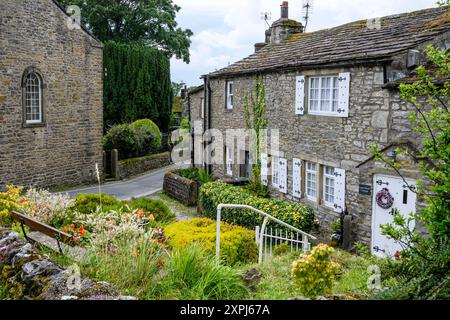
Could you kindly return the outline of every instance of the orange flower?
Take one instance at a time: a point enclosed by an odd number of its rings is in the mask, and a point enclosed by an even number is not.
[[[86,237],[86,231],[85,230],[81,230],[81,234],[80,232],[81,237]]]
[[[63,230],[64,233],[67,233],[68,231],[67,227],[64,227]]]
[[[80,226],[79,229],[80,232],[84,231],[84,227],[82,226]]]
[[[75,227],[74,223],[73,225],[72,223],[70,226],[71,229],[74,229]]]

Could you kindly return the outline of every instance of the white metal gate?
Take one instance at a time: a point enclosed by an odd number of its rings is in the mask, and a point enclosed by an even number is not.
[[[282,243],[287,243],[291,251],[299,251],[306,252],[310,250],[311,245],[309,241],[310,239],[317,240],[317,238],[290,225],[262,211],[247,205],[225,204],[220,204],[217,208],[217,219],[216,242],[216,257],[219,262],[220,260],[220,235],[221,215],[222,209],[229,208],[238,208],[250,210],[264,217],[264,219],[261,227],[257,226],[255,240],[258,246],[259,252],[258,263],[261,264],[264,258],[272,257],[274,248]],[[269,220],[278,224],[281,228],[266,228]]]

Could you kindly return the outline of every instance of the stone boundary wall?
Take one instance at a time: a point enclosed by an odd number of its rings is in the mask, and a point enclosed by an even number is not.
[[[191,180],[180,176],[175,172],[169,172],[165,174],[164,180],[163,189],[166,194],[172,198],[173,198],[188,206],[196,206],[198,202],[198,197],[199,187],[196,181]]]
[[[64,269],[44,255],[39,253],[31,244],[26,242],[20,238],[18,233],[0,228],[0,286],[8,288],[10,299],[19,300],[137,300],[133,297],[127,297],[121,296],[117,289],[109,283],[103,282],[96,282],[77,274],[76,268]]]
[[[124,179],[144,173],[152,170],[162,168],[167,166],[171,164],[170,155],[169,151],[164,153],[158,154],[137,158],[135,158],[118,161],[117,168],[117,179]]]

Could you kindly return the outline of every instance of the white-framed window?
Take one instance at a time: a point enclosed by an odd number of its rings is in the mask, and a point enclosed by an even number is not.
[[[40,77],[35,73],[30,73],[25,77],[24,90],[24,104],[25,120],[26,124],[33,124],[42,123],[42,83]]]
[[[307,198],[313,201],[317,201],[317,192],[318,194],[317,181],[318,165],[314,163],[308,162],[306,164],[306,173],[305,186]]]
[[[324,167],[323,185],[324,195],[324,199],[323,199],[326,206],[333,208],[335,203],[335,181],[336,177],[335,172],[335,168],[327,166]]]
[[[279,164],[280,160],[279,157],[273,156],[272,159],[271,163],[272,175],[272,186],[278,189],[280,184],[279,173]]]
[[[226,86],[226,107],[228,110],[232,110],[234,105],[234,85],[233,81],[227,81]]]
[[[226,149],[226,174],[229,176],[233,176],[233,153],[231,148],[227,146]]]
[[[313,77],[309,78],[309,114],[328,115],[339,115],[338,109],[339,109],[339,76],[328,76],[326,77]]]
[[[205,115],[205,106],[204,97],[201,97],[200,100],[200,113],[201,119],[204,119]]]

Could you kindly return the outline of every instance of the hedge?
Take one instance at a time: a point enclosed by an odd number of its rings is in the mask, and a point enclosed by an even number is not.
[[[176,250],[184,248],[190,244],[195,242],[199,243],[211,254],[215,254],[216,238],[216,221],[206,218],[199,218],[188,221],[180,221],[170,225],[165,228],[165,234],[171,247]],[[258,250],[255,241],[255,232],[245,228],[223,223],[221,226],[221,254],[222,262],[228,265],[234,265],[240,263],[253,263],[257,262],[258,254]]]
[[[219,181],[208,183],[203,185],[200,191],[199,202],[201,210],[208,216],[215,219],[217,214],[217,206],[220,204],[238,204],[249,205],[266,213],[305,232],[310,232],[313,226],[314,220],[314,212],[312,208],[293,202],[267,198],[261,198],[242,188],[234,186]],[[249,228],[253,228],[258,225],[262,224],[263,218],[259,215],[246,209],[233,209],[227,208],[222,211],[222,220],[226,222]]]

